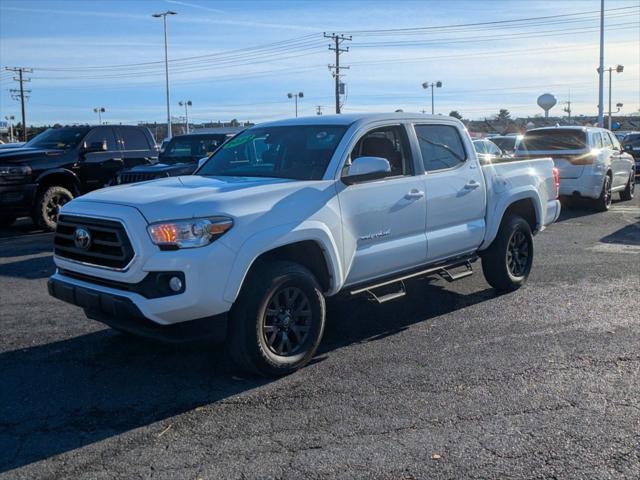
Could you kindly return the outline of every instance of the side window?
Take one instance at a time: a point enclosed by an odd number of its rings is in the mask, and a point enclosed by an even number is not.
[[[88,145],[92,143],[101,142],[107,141],[107,151],[114,151],[118,150],[117,144],[112,128],[93,128],[87,135],[84,139],[84,142]]]
[[[457,167],[466,161],[466,154],[462,140],[456,127],[445,125],[415,125],[416,134],[418,138],[424,166],[426,172],[452,168]]]
[[[593,135],[593,147],[596,148],[601,148],[603,147],[603,143],[601,134],[597,132],[594,132]]]
[[[413,166],[408,144],[408,140],[404,128],[400,126],[390,126],[376,129],[365,134],[357,143],[354,147],[351,153],[351,162],[359,157],[367,156],[380,157],[385,159],[389,162],[391,169],[390,176],[413,175]]]
[[[609,136],[605,131],[601,132],[603,144],[603,147],[608,148],[613,148],[613,145]]]
[[[150,148],[148,141],[145,135],[141,130],[134,128],[120,128],[120,130],[123,142],[123,149],[128,151],[135,150],[149,150]]]
[[[486,150],[485,142],[481,140],[479,140],[473,142],[474,148],[476,152],[482,154],[487,153]],[[421,149],[422,151],[422,146]]]
[[[489,148],[489,153],[498,156],[501,154],[501,150],[492,142],[488,142]]]
[[[611,140],[612,145],[612,149],[613,148],[617,150],[621,150],[621,147],[619,142],[616,136],[610,132],[607,132],[607,133]]]

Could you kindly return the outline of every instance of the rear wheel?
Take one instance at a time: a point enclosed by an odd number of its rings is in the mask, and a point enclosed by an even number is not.
[[[504,218],[496,237],[488,249],[482,253],[482,268],[486,279],[491,286],[500,291],[513,291],[523,286],[529,275],[533,260],[533,239],[530,226],[522,217],[511,215]]]
[[[594,206],[596,210],[603,212],[609,210],[611,205],[612,200],[611,181],[611,177],[607,174],[604,179],[602,190],[599,198],[594,201]]]
[[[635,190],[635,173],[632,171],[630,175],[629,180],[624,191],[621,192],[620,195],[621,200],[626,201],[632,200],[634,198]]]
[[[57,186],[50,186],[41,191],[37,199],[33,215],[33,221],[40,227],[46,230],[55,230],[58,216],[61,207],[73,199],[73,195],[70,191],[63,187]]]
[[[228,350],[235,363],[245,370],[265,376],[281,376],[291,373],[307,364],[313,357],[322,338],[325,321],[325,302],[320,286],[309,270],[299,264],[283,261],[259,263],[249,273],[244,286],[230,314]]]

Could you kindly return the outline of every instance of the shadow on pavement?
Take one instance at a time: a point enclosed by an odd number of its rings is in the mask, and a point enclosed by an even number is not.
[[[49,255],[32,258],[5,263],[0,264],[0,277],[9,277],[31,279],[39,279],[48,277],[54,274],[55,268],[53,257],[50,253]]]
[[[211,348],[200,345],[169,346],[118,334],[108,329],[61,341],[0,354],[0,472],[7,471],[97,442],[174,416],[252,389],[275,380],[238,378],[221,345]],[[373,305],[363,299],[332,301],[329,306],[329,319],[324,340],[315,362],[321,361],[323,354],[353,343],[379,340],[399,332],[416,323],[493,298],[496,294],[490,289],[465,295],[446,290],[441,284],[429,285],[423,281],[410,283],[408,299],[393,304]],[[359,315],[352,316],[356,308]]]

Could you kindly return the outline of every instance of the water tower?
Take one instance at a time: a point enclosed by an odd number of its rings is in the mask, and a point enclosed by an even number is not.
[[[545,118],[548,118],[548,114],[550,109],[554,107],[557,103],[557,99],[551,93],[546,93],[539,96],[537,100],[537,104],[545,111]]]

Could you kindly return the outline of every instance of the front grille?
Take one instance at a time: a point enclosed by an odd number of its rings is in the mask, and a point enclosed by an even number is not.
[[[144,173],[124,172],[119,175],[119,184],[125,184],[134,183],[151,180],[168,176],[166,173]]]
[[[134,255],[133,249],[123,226],[120,222],[93,218],[80,217],[69,215],[59,215],[56,231],[54,238],[54,252],[57,256],[71,260],[114,269],[123,269],[130,263]],[[91,239],[90,246],[86,249],[79,248],[74,241],[75,232],[78,227],[83,227],[89,232]]]

